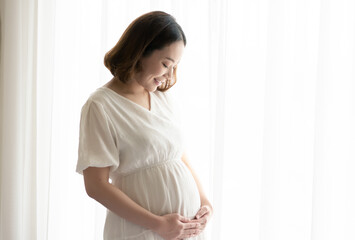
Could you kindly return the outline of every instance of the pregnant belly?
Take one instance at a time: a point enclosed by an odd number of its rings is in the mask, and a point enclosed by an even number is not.
[[[163,215],[171,213],[178,213],[187,217],[193,218],[199,209],[200,207],[200,198],[197,186],[190,171],[181,160],[174,160],[162,164],[138,170],[135,172],[119,178],[118,180],[120,189],[134,201],[144,208],[157,215]]]
[[[171,213],[178,213],[186,217],[193,218],[196,214],[200,207],[200,199],[198,189],[191,173],[184,163],[180,160],[173,160],[168,162],[135,171],[127,175],[118,177],[114,185],[121,189],[129,197],[138,204],[149,211],[157,215],[163,215]],[[162,240],[162,238],[150,230],[137,225],[122,218],[108,210],[107,214],[104,232],[104,239],[107,240],[117,239],[124,240],[132,239],[137,240]],[[196,239],[203,239],[198,236]]]

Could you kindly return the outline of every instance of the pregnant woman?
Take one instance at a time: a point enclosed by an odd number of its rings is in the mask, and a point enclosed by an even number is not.
[[[184,149],[176,108],[168,90],[176,83],[176,70],[186,44],[186,38],[181,28],[172,16],[164,12],[156,11],[142,15],[131,23],[125,31],[118,42],[105,56],[104,63],[113,75],[111,80],[91,94],[81,110],[80,131],[77,172],[83,174],[87,194],[108,209],[104,231],[104,240],[135,239],[149,240],[168,239],[204,239],[203,231],[212,214],[212,207],[205,195],[195,173],[189,164]]]

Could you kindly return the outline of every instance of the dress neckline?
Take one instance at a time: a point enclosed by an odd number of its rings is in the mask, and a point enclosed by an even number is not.
[[[146,111],[151,112],[152,112],[153,107],[152,104],[153,100],[152,102],[152,95],[148,90],[149,101],[149,105],[150,109],[148,109],[137,103],[131,100],[126,97],[125,97],[113,90],[105,86],[99,87],[102,89],[106,89],[110,92],[111,92],[115,95],[121,98],[122,99],[126,100],[125,101],[130,103]]]

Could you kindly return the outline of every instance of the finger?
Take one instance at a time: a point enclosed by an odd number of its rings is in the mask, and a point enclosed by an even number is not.
[[[207,224],[208,220],[208,218],[206,214],[205,216],[195,221],[197,221],[201,224],[200,225],[199,229],[202,231],[204,230]]]
[[[207,223],[207,221],[202,221],[204,222],[200,222],[199,228],[202,229],[200,228],[205,228],[205,227]]]
[[[199,218],[198,220],[200,224],[206,224],[208,222],[210,215],[211,214],[207,213],[206,214]]]
[[[195,216],[196,219],[198,219],[202,216],[203,212],[203,211],[204,210],[200,209]]]
[[[184,223],[187,223],[191,220],[188,218],[180,215],[179,218],[180,221]]]
[[[184,238],[183,239],[192,237],[197,235],[201,233],[201,230],[197,229],[186,229],[188,230],[184,230],[182,234],[178,237],[180,238]]]
[[[196,218],[189,220],[188,224],[189,223],[200,223],[200,219],[197,219]]]
[[[186,230],[193,229],[191,230],[196,229],[200,228],[200,225],[202,225],[198,222],[193,222],[195,223],[187,223],[183,225],[183,229]]]
[[[209,212],[209,210],[206,206],[202,206],[196,215],[197,220],[198,219],[202,217],[204,215]]]
[[[198,219],[196,219],[196,218],[189,221],[189,223],[199,223],[201,226],[201,224],[205,224],[206,223],[208,219],[208,215],[205,214],[205,215],[201,217]]]

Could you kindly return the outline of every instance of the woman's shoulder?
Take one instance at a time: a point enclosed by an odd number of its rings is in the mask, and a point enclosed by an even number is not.
[[[83,106],[82,105],[82,110],[84,109],[88,109],[94,106],[97,107],[103,108],[107,108],[111,100],[103,88],[104,87],[100,87],[90,93]]]
[[[89,94],[89,96],[87,99],[87,103],[93,103],[105,106],[106,105],[111,105],[112,103],[115,99],[111,96],[106,87],[100,87],[98,88]]]
[[[96,102],[100,102],[107,101],[108,97],[107,98],[107,93],[105,91],[104,87],[100,87],[98,88],[92,92],[90,94],[88,100]]]

